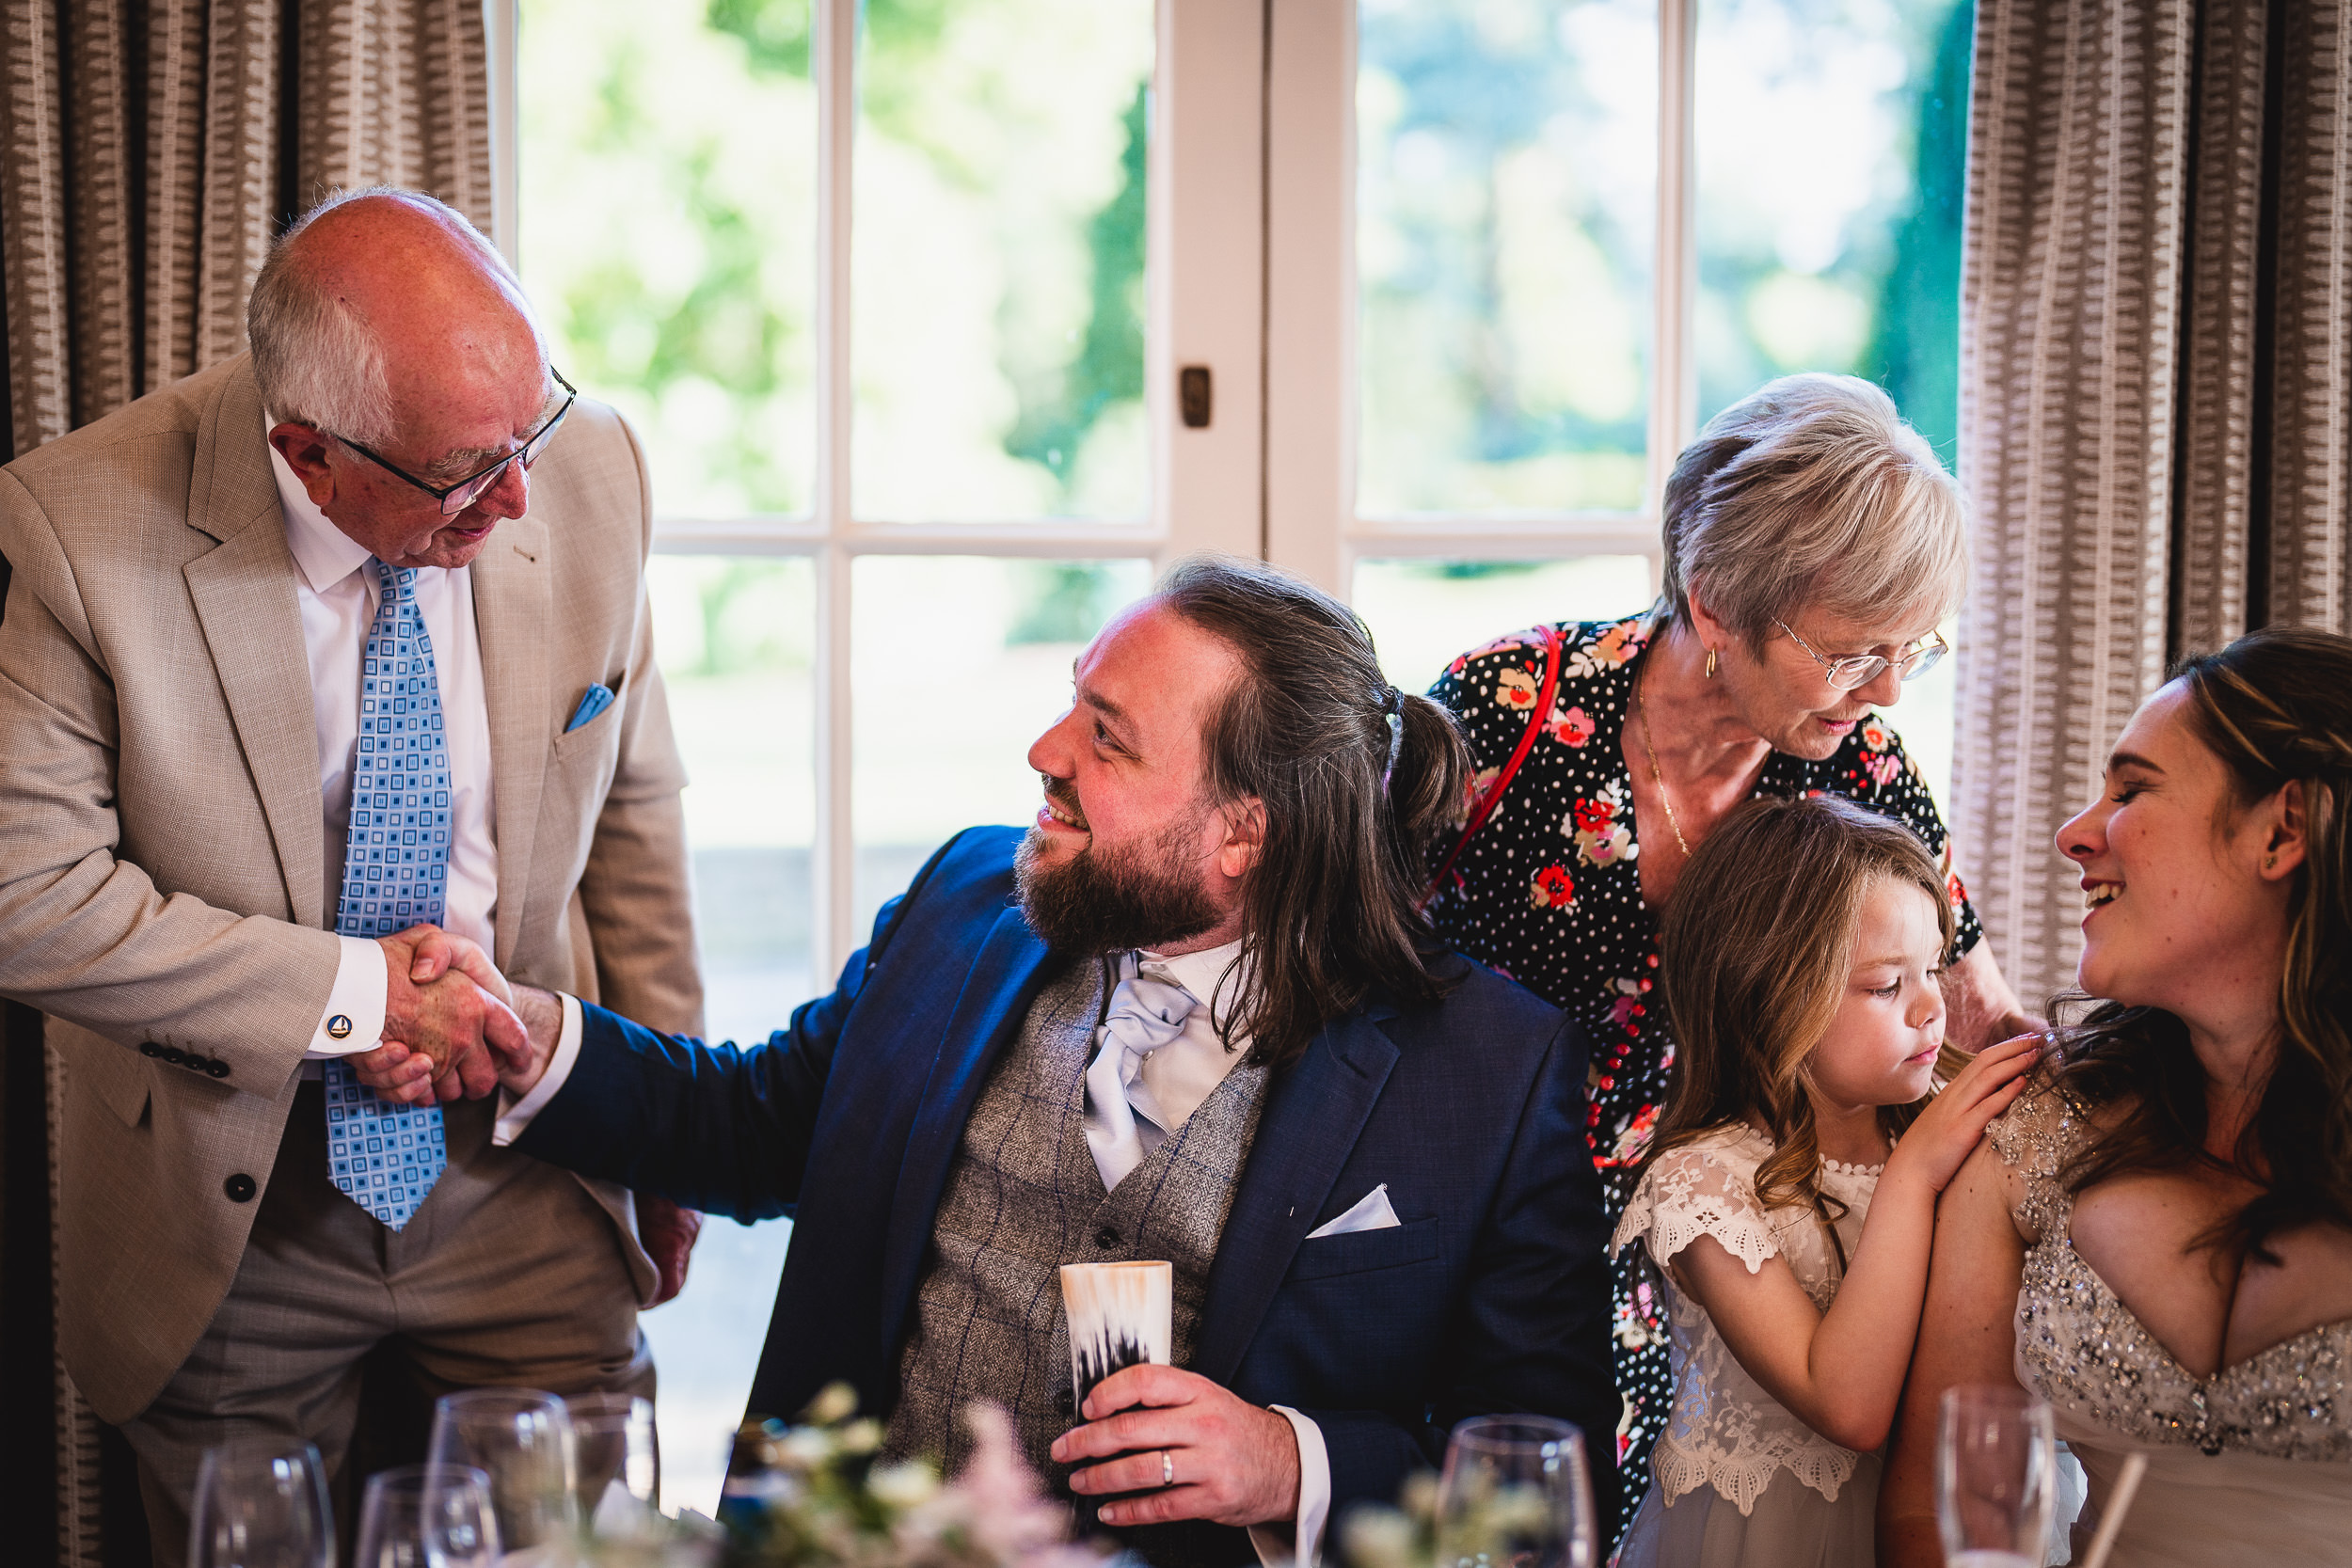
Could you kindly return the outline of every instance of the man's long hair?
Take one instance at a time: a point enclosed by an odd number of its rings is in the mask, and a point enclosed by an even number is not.
[[[1299,1057],[1324,1025],[1382,990],[1403,1006],[1435,1002],[1444,990],[1428,968],[1438,945],[1418,907],[1430,843],[1457,817],[1470,774],[1470,754],[1450,712],[1425,698],[1399,693],[1383,676],[1367,628],[1345,606],[1299,578],[1266,563],[1205,553],[1177,562],[1156,593],[1173,612],[1232,648],[1244,672],[1213,708],[1204,737],[1204,788],[1220,806],[1259,800],[1265,813],[1264,843],[1244,884],[1242,991],[1225,1023],[1253,1039],[1250,1062],[1281,1067]]]

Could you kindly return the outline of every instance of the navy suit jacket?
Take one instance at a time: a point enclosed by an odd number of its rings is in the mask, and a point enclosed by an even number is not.
[[[1451,1424],[1471,1414],[1529,1410],[1568,1418],[1585,1431],[1607,1541],[1619,1402],[1613,1386],[1605,1222],[1585,1136],[1587,1042],[1575,1023],[1522,988],[1450,953],[1438,967],[1454,987],[1440,1004],[1404,1009],[1377,999],[1332,1023],[1272,1084],[1210,1275],[1191,1368],[1254,1403],[1292,1405],[1318,1421],[1329,1450],[1335,1519],[1354,1500],[1393,1501],[1406,1473],[1441,1457]],[[796,1223],[750,1403],[755,1413],[790,1415],[835,1378],[854,1385],[866,1411],[886,1415],[898,1401],[898,1368],[946,1180],[977,1094],[1043,986],[1063,969],[1011,902],[1017,829],[974,829],[946,845],[879,919],[869,946],[850,958],[834,992],[797,1009],[788,1027],[748,1050],[660,1035],[590,1006],[575,1069],[516,1145],[536,1157],[744,1222],[790,1214]],[[1398,1227],[1308,1240],[1384,1181]]]

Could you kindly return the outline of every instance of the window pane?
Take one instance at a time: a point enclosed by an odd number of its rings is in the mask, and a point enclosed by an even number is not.
[[[1697,49],[1696,140],[1700,284],[1695,325],[1702,420],[1777,374],[1806,369],[1855,373],[1878,381],[1948,464],[1956,456],[1960,265],[1974,0],[1700,0]],[[1948,805],[1957,659],[1949,658],[1905,689],[1891,718],[1940,801]]]
[[[1358,88],[1359,362],[1359,511],[1371,515],[1420,511],[1632,509],[1643,503],[1655,191],[1658,51],[1655,5],[1643,0],[1361,0]]]
[[[853,569],[854,822],[857,844],[853,939],[862,943],[882,903],[902,891],[930,852],[957,831],[977,824],[1025,824],[1042,804],[1038,776],[1025,759],[1030,745],[1070,705],[1073,661],[1111,613],[1148,591],[1151,568],[1145,561],[1045,562],[975,558],[864,557]]]
[[[1817,369],[1862,374],[1883,383],[1904,413],[1950,459],[1957,431],[1958,318],[1966,125],[1974,11],[1969,0],[1700,0],[1695,97],[1700,291],[1695,322],[1702,420],[1778,373]]]
[[[955,522],[1054,515],[1139,520],[1148,509],[1149,443],[1142,400],[1147,134],[1154,39],[1152,0],[959,0],[953,5],[871,0],[863,8],[852,245],[853,506],[863,519]]]
[[[1511,632],[1549,622],[1602,619],[1634,614],[1648,605],[1654,594],[1646,558],[1636,555],[1609,555],[1544,562],[1470,562],[1430,560],[1363,560],[1355,568],[1352,603],[1372,630],[1384,671],[1391,683],[1409,693],[1425,691],[1455,657]]]
[[[706,9],[609,0],[521,0],[519,257],[527,287],[542,311],[557,366],[584,391],[615,404],[633,420],[647,448],[659,507],[666,515],[714,516],[806,511],[814,489],[815,95],[808,77],[808,0],[716,0]]]
[[[810,854],[814,824],[812,573],[808,560],[655,556],[648,569],[656,638],[677,740],[691,782],[684,798],[709,1033],[715,1038],[761,1039],[812,993]],[[706,1226],[682,1295],[642,1319],[660,1368],[664,1504],[714,1513],[732,1431],[742,1414],[790,1229],[784,1222],[744,1227],[715,1219]]]

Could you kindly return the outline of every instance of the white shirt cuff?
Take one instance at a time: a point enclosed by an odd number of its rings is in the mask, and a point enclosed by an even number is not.
[[[1305,1568],[1317,1563],[1331,1504],[1331,1479],[1327,1450],[1318,1424],[1295,1409],[1278,1404],[1269,1407],[1291,1421],[1296,1439],[1300,1467],[1295,1538],[1279,1526],[1255,1526],[1248,1531],[1263,1568],[1274,1568],[1294,1561]]]
[[[372,939],[340,936],[341,951],[338,970],[326,1006],[305,1053],[307,1059],[323,1059],[372,1050],[381,1042],[385,1023],[389,985],[388,958],[384,947]]]
[[[557,993],[562,1011],[562,1023],[556,1045],[545,1072],[532,1089],[517,1102],[502,1088],[500,1095],[500,1115],[494,1126],[493,1146],[505,1148],[521,1135],[543,1107],[561,1090],[578,1058],[583,1032],[583,1014],[579,1001],[569,994]]]

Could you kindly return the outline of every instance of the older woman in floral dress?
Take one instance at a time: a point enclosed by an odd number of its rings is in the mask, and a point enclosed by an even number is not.
[[[1755,795],[1840,794],[1908,824],[1943,861],[1959,918],[1958,956],[1946,974],[1951,1042],[1970,1051],[2030,1026],[1988,953],[1951,860],[1948,835],[1929,789],[1879,712],[1945,651],[1934,628],[1957,601],[1966,575],[1963,513],[1956,483],[1880,388],[1851,377],[1809,374],[1781,378],[1718,416],[1676,465],[1663,504],[1664,594],[1657,606],[1629,620],[1566,624],[1511,634],[1455,659],[1430,692],[1462,720],[1479,767],[1470,833],[1441,866],[1432,914],[1449,942],[1520,981],[1583,1022],[1593,1040],[1590,1141],[1614,1218],[1663,1099],[1675,1046],[1658,1003],[1659,919],[1692,852],[1727,811]],[[1618,1443],[1629,1520],[1647,1481],[1647,1456],[1671,1392],[1661,1307],[1629,1265],[1617,1282],[1618,1383],[1628,1403]]]

